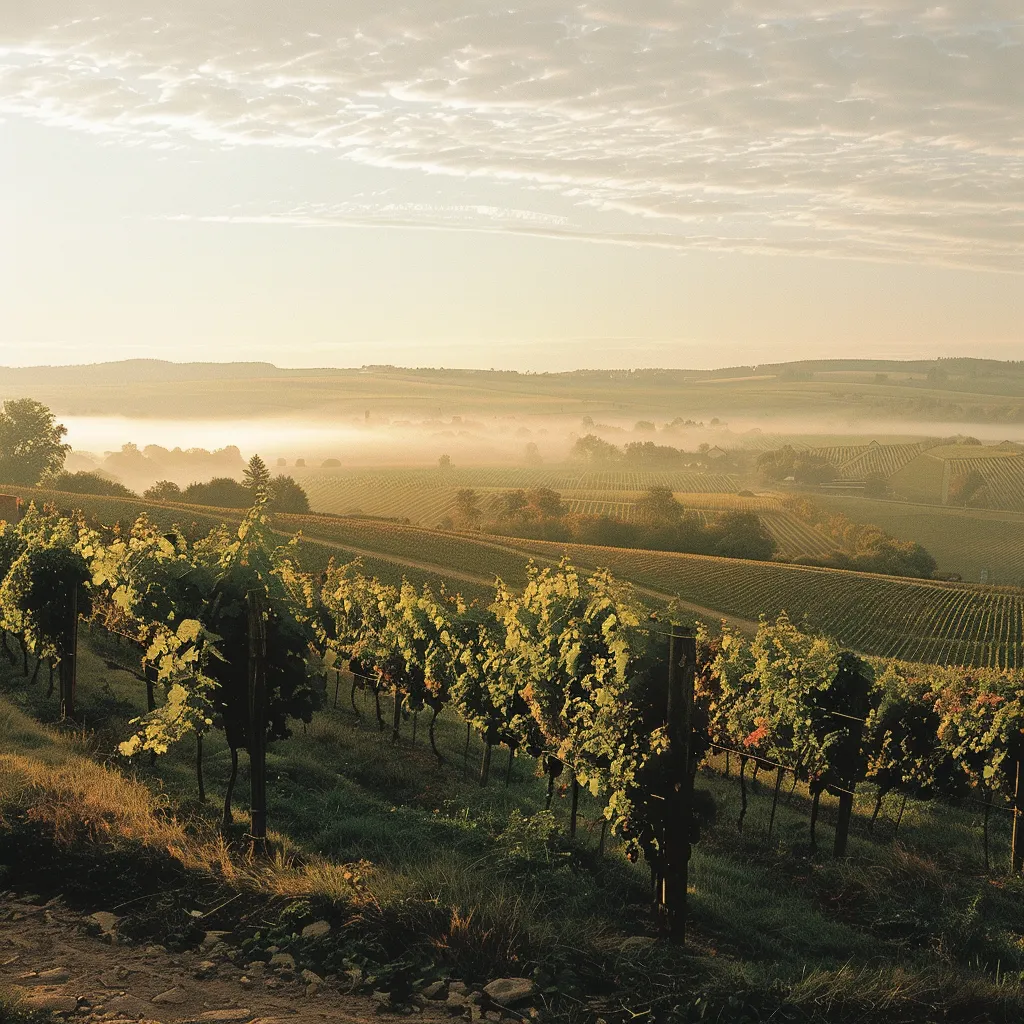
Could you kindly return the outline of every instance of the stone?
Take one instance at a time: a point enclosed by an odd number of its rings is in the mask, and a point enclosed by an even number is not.
[[[306,997],[313,997],[320,991],[320,985],[316,983],[308,983],[305,988],[304,993]]]
[[[217,968],[217,963],[211,960],[204,960],[197,964],[194,972],[197,977],[205,977],[215,972]]]
[[[377,990],[373,991],[371,996],[372,1000],[380,1006],[389,1006],[391,1003],[391,994],[384,991]]]
[[[270,968],[280,970],[294,971],[296,966],[294,958],[291,954],[278,952],[273,954],[269,962]]]
[[[302,938],[306,940],[315,940],[323,938],[332,931],[330,923],[325,920],[319,920],[304,927],[301,933]]]
[[[72,1014],[78,1009],[78,1000],[76,996],[50,993],[41,994],[29,995],[26,1000],[27,1004],[33,1009],[47,1011],[58,1014]]]
[[[152,1005],[140,998],[126,994],[111,999],[106,1005],[106,1011],[117,1017],[137,1020],[144,1018],[151,1020]]]
[[[251,987],[253,983],[251,978],[243,974],[239,979],[239,984],[244,987]]]
[[[153,997],[152,1002],[157,1004],[166,1005],[180,1005],[184,1003],[188,1000],[188,993],[179,987],[176,987],[161,993]]]
[[[529,1000],[537,993],[537,986],[532,980],[525,978],[504,978],[494,980],[484,987],[484,993],[490,1001],[500,1006],[513,1007]]]
[[[206,931],[201,943],[202,949],[209,949],[216,945],[232,933],[226,931]]]
[[[450,981],[448,987],[449,993],[453,993],[463,995],[467,992],[467,985],[461,981]]]
[[[115,915],[109,912],[100,911],[89,916],[86,920],[98,926],[103,934],[111,935],[116,932],[116,928],[119,918]]]
[[[447,994],[447,984],[443,981],[435,981],[424,988],[420,994],[427,1000],[442,1000],[446,998]]]
[[[213,1024],[246,1024],[253,1020],[254,1015],[252,1011],[246,1008],[226,1008],[206,1011],[188,1021],[183,1021],[179,1024],[204,1024],[204,1022],[213,1022]]]
[[[121,989],[128,972],[124,968],[120,968],[116,971],[112,972],[106,972],[98,976],[98,980],[104,988],[113,989]]]
[[[34,982],[49,985],[57,985],[65,983],[71,979],[71,972],[65,967],[56,967],[38,973],[35,977]]]
[[[656,939],[648,936],[633,936],[624,940],[619,947],[619,952],[627,955],[640,953],[648,949],[656,943]]]
[[[449,992],[446,1001],[446,1005],[452,1010],[460,1011],[468,1005],[467,999],[462,993],[454,992]]]
[[[301,979],[308,984],[316,984],[318,985],[323,983],[323,979],[317,974],[311,970],[306,969],[301,972]]]

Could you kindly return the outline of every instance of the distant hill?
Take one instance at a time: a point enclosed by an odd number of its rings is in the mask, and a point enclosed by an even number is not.
[[[290,376],[300,371],[279,369],[272,364],[263,362],[205,363],[181,363],[152,359],[135,359],[121,361],[65,366],[0,367],[0,387],[11,385],[20,387],[37,384],[48,385],[119,384],[238,379]],[[323,374],[331,371],[316,371]]]

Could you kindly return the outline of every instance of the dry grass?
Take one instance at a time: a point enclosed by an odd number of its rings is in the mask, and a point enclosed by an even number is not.
[[[175,815],[169,797],[82,754],[83,738],[36,723],[9,705],[0,704],[0,745],[17,752],[0,754],[0,827],[8,829],[19,819],[46,833],[59,848],[86,842],[107,848],[137,847],[169,857],[180,869],[208,876],[233,889],[248,893],[295,898],[315,896],[333,902],[360,903],[368,898],[361,879],[366,866],[334,863],[322,857],[298,853],[282,835],[270,834],[270,857],[254,857],[248,849],[236,849],[205,819],[191,818],[186,821]]]

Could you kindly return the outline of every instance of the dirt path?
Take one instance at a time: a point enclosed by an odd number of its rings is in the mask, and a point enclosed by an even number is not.
[[[55,900],[43,907],[23,902],[8,894],[0,894],[0,988],[20,992],[29,1004],[78,1022],[159,1022],[163,1024],[251,1024],[320,1024],[327,1021],[361,1023],[378,1019],[381,1005],[368,998],[343,994],[351,979],[320,979],[308,972],[243,963],[240,951],[219,941],[195,952],[173,953],[160,946],[125,945],[112,931],[102,935],[98,926]],[[417,1020],[453,1020],[444,1002],[412,1010]]]

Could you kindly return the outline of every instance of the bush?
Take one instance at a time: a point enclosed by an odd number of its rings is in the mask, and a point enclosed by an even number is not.
[[[120,482],[99,473],[87,471],[72,472],[64,470],[44,478],[42,486],[63,492],[98,495],[137,498],[137,494]]]

